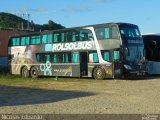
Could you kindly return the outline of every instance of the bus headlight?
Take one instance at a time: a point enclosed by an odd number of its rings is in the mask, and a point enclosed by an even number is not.
[[[130,70],[132,70],[131,66],[127,65],[124,65],[125,69]]]

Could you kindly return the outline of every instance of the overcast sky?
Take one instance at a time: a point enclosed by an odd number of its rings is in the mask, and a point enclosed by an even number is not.
[[[123,22],[132,23],[138,25],[142,33],[160,33],[160,0],[1,0],[0,8],[0,12],[10,12],[20,16],[23,14],[30,14],[30,20],[32,20],[36,23],[40,24],[44,24],[48,22],[48,20],[52,20],[63,25],[63,26],[70,27],[74,27],[78,26],[95,24],[113,22]],[[27,20],[27,15],[22,16]]]

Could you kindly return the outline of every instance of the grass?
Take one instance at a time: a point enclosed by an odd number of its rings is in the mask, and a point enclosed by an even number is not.
[[[22,78],[21,76],[17,75],[4,74],[0,74],[0,85],[3,86],[3,85],[8,86],[26,87],[35,88],[52,89],[73,89],[78,88],[76,89],[83,88],[87,87],[87,84],[89,84],[97,82],[98,81],[93,79],[87,78],[89,79],[83,78],[63,78],[61,77],[56,79],[55,77],[41,77],[36,79],[28,78]]]

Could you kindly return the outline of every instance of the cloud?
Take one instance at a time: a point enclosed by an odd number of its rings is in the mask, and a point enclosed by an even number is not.
[[[25,10],[29,12],[41,13],[44,12],[42,13],[47,12],[48,12],[48,10],[44,8],[29,8]]]
[[[22,7],[24,8],[20,8],[19,10],[12,11],[14,10],[7,10],[6,12],[14,14],[24,19],[28,20],[29,18],[29,17],[37,15],[40,16],[38,15],[43,15],[43,16],[52,14],[56,12],[56,10],[49,10],[42,7],[40,8],[28,8]]]
[[[69,5],[71,6],[68,6],[61,11],[68,12],[79,13],[84,12],[88,12],[92,10],[91,7],[85,5],[75,6]]]
[[[20,11],[25,14],[27,13],[32,14],[48,14],[56,12],[55,10],[49,10],[45,8],[41,7],[37,8],[21,8]]]
[[[51,9],[43,7],[22,7],[24,6],[21,7],[14,10],[5,10],[5,12],[13,14],[25,20],[27,20],[31,22],[32,21],[34,21],[34,23],[39,24],[44,24],[44,21],[52,20],[52,18],[55,22],[56,21],[56,17],[59,18],[56,16],[60,15],[59,16],[61,15],[58,13],[60,11],[51,8]]]

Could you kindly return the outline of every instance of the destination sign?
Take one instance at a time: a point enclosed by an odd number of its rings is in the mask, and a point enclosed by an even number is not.
[[[128,40],[128,43],[141,44],[143,43],[143,40]]]

